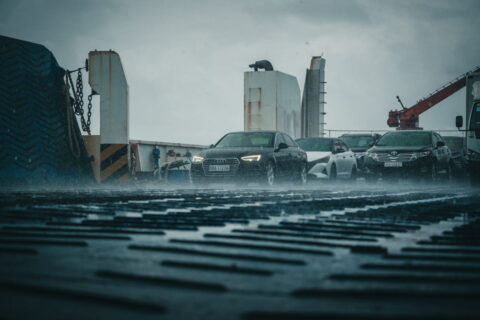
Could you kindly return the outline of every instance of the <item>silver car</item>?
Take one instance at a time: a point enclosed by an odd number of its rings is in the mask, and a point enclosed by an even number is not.
[[[354,154],[342,140],[335,138],[304,138],[296,140],[297,144],[307,153],[307,162],[308,177],[311,179],[329,179],[334,180],[338,178],[355,179],[357,172],[357,162]]]

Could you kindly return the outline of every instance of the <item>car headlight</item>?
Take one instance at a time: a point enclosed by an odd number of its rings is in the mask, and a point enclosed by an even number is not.
[[[204,157],[198,156],[193,156],[192,161],[192,163],[202,163],[204,159]]]
[[[314,163],[328,163],[330,159],[330,156],[326,156],[326,157],[318,159],[319,160],[314,161]]]
[[[468,160],[472,160],[475,161],[480,160],[480,153],[475,151],[476,150],[469,149],[467,150],[467,154],[466,156]]]
[[[419,157],[423,157],[431,155],[431,151],[422,151],[424,152],[420,152],[416,153],[416,156]]]
[[[378,154],[376,153],[366,152],[365,155],[370,158],[376,160],[378,160]]]
[[[250,156],[245,156],[241,157],[241,160],[248,162],[253,162],[260,161],[261,157],[261,155],[248,155]]]

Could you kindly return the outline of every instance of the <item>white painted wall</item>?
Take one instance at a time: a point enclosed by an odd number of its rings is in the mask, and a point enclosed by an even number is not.
[[[100,95],[100,144],[127,144],[129,137],[129,102],[128,85],[119,54],[113,51],[91,51],[89,54],[89,83],[93,90]]]
[[[300,137],[300,90],[297,79],[290,75],[277,71],[261,71],[257,72],[244,72],[244,131],[261,130],[277,130],[285,132],[295,138]]]

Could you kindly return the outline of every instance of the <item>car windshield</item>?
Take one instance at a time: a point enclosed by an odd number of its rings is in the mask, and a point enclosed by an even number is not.
[[[427,132],[395,132],[391,133],[388,133],[381,137],[375,146],[401,147],[415,147],[426,146],[431,145],[431,134]]]
[[[349,148],[356,148],[369,147],[374,141],[373,137],[371,136],[355,136],[351,135],[353,136],[344,136],[340,137],[341,140],[346,143]]]
[[[332,147],[332,140],[330,139],[301,139],[296,141],[299,146],[305,151],[331,151]]]
[[[471,130],[480,130],[480,103],[476,103],[472,111],[470,127]]]
[[[248,147],[273,147],[274,140],[275,134],[267,132],[242,132],[238,133],[232,133],[228,134],[221,139],[215,146],[215,148],[225,148]]]
[[[444,139],[447,145],[450,149],[452,151],[459,151],[463,149],[463,138],[461,137],[444,137]]]

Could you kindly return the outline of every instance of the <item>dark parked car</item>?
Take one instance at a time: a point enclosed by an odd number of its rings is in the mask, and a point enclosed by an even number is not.
[[[356,134],[344,134],[339,137],[354,153],[357,161],[357,165],[359,170],[363,170],[364,164],[364,160],[365,152],[382,136],[379,134],[373,134],[360,133]]]
[[[429,180],[433,180],[437,178],[439,174],[443,173],[446,177],[450,177],[450,159],[451,155],[450,150],[443,139],[438,133],[431,131],[397,131],[385,133],[366,153],[365,160],[365,167],[369,174],[369,178],[376,179],[380,176],[398,175],[417,177],[423,177]]]
[[[443,140],[444,139],[451,152],[451,161],[452,175],[458,177],[462,177],[466,175],[467,168],[466,151],[465,153],[464,142],[465,138],[458,136],[443,136]]]
[[[239,182],[257,182],[267,185],[273,185],[278,180],[282,178],[302,184],[306,183],[307,175],[306,167],[307,163],[306,153],[295,143],[291,137],[284,133],[276,131],[249,131],[228,133],[209,149],[203,151],[192,158],[191,173],[192,183],[197,184],[212,181]]]

